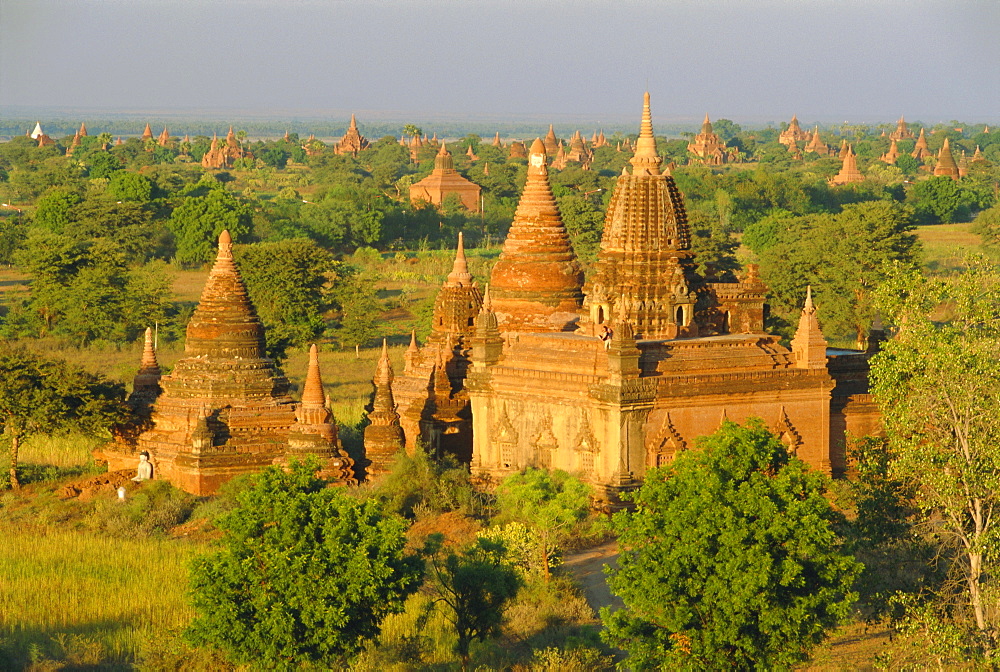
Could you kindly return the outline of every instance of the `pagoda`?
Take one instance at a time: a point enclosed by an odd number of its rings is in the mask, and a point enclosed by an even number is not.
[[[950,142],[948,137],[945,137],[943,144],[937,158],[937,162],[933,174],[936,176],[947,176],[957,181],[960,177],[959,167],[956,163],[950,148]]]
[[[892,140],[897,140],[912,139],[915,137],[913,132],[909,128],[903,116],[898,120],[896,129],[888,136]]]
[[[672,177],[660,173],[662,160],[657,151],[651,123],[648,94],[646,94],[639,137],[636,142],[631,175],[626,167],[618,179],[607,211],[602,240],[593,274],[584,290],[587,297],[585,304],[592,325],[602,325],[611,318],[613,307],[624,307],[624,315],[638,338],[673,338],[684,335],[697,335],[698,329],[694,319],[696,295],[692,290],[696,277],[686,212],[680,193]]]
[[[558,140],[554,132],[554,128],[551,123],[549,129],[543,140],[545,147],[547,156],[551,157],[555,157],[559,146]]]
[[[291,400],[288,381],[265,352],[264,328],[250,300],[232,254],[232,241],[226,230],[220,235],[218,254],[200,300],[188,324],[184,357],[177,361],[170,375],[160,376],[154,359],[145,352],[133,397],[146,402],[153,397],[150,428],[139,436],[136,444],[107,447],[102,455],[112,470],[133,467],[141,450],[149,453],[156,475],[196,495],[212,494],[229,479],[274,464],[282,464],[295,455],[317,455],[324,475],[340,482],[353,481],[353,464],[340,446],[334,421],[326,407],[315,349],[312,353],[301,404]],[[162,391],[155,395],[156,384]]]
[[[864,177],[857,167],[856,158],[851,146],[848,145],[846,154],[844,155],[842,167],[839,173],[830,179],[830,184],[837,185],[860,182],[864,181]]]
[[[890,165],[894,164],[900,155],[897,144],[897,141],[894,137],[890,142],[890,146],[888,151],[880,157],[880,160]]]
[[[144,142],[148,140],[153,140],[153,134],[149,123],[147,123],[142,134],[141,139]]]
[[[804,149],[807,153],[811,152],[816,154],[819,156],[828,156],[830,152],[829,146],[822,142],[819,135],[818,126],[815,126],[811,139]]]
[[[700,132],[687,147],[688,151],[695,155],[702,164],[709,165],[721,165],[726,159],[725,144],[713,130],[708,114],[706,114]]]
[[[158,135],[157,144],[161,147],[167,147],[170,143],[171,139],[166,127],[165,126],[159,137]]]
[[[508,159],[523,158],[527,158],[527,150],[523,142],[516,140],[510,144]]]
[[[778,142],[787,146],[794,142],[807,142],[810,138],[810,134],[802,129],[797,118],[794,114],[787,128],[779,134]]]
[[[393,380],[393,392],[405,437],[406,451],[412,454],[420,442],[436,452],[447,452],[467,461],[471,453],[471,434],[469,400],[464,385],[472,346],[471,339],[475,331],[475,320],[483,304],[483,294],[469,272],[462,236],[460,232],[453,268],[445,280],[436,298],[432,315],[431,332],[425,345],[419,346],[414,334],[406,354],[404,371]]]
[[[563,331],[575,329],[582,303],[583,272],[577,261],[549,183],[544,143],[536,138],[530,150],[526,183],[499,258],[490,275],[490,293],[493,311],[502,327],[509,331]]]
[[[867,391],[867,352],[827,349],[810,291],[792,350],[764,330],[764,304],[768,290],[751,264],[737,282],[716,282],[700,276],[695,270],[682,198],[670,176],[664,174],[653,135],[647,95],[640,132],[631,165],[618,180],[606,218],[600,251],[591,281],[584,288],[584,301],[577,327],[531,329],[509,319],[514,300],[524,315],[544,315],[550,305],[521,294],[510,298],[495,288],[517,262],[499,265],[464,343],[472,346],[463,380],[450,379],[467,394],[471,411],[472,471],[479,478],[495,481],[529,467],[568,470],[591,484],[596,499],[612,509],[620,505],[620,494],[638,487],[649,468],[665,465],[680,452],[695,446],[696,437],[713,433],[725,417],[741,423],[750,417],[760,417],[790,451],[819,472],[842,473],[846,467],[845,432],[861,436],[873,431],[879,414]],[[524,190],[533,190],[532,203],[545,193],[540,166],[532,158],[533,172]],[[435,398],[444,385],[432,378],[422,380],[425,399]],[[414,346],[407,354],[408,367],[422,355]],[[447,429],[464,432],[461,422]],[[516,277],[530,277],[530,267]]]
[[[587,147],[585,142],[578,129],[570,142],[569,150],[566,154],[566,161],[579,164],[584,170],[588,170],[593,160],[593,152]]]
[[[350,154],[356,158],[359,152],[369,147],[369,141],[360,134],[357,125],[355,115],[352,113],[348,130],[338,143],[334,147],[335,154]]]
[[[388,471],[392,460],[404,448],[405,440],[392,389],[394,375],[385,339],[383,339],[382,350],[373,380],[374,392],[367,416],[369,424],[364,431],[364,444],[366,456],[369,462],[366,473],[369,478]]]
[[[930,152],[923,127],[921,129],[911,156],[919,161],[922,161],[927,158],[932,156],[932,153]]]
[[[422,201],[441,206],[448,194],[456,194],[461,200],[464,207],[471,212],[479,212],[481,187],[462,176],[454,167],[454,160],[443,141],[435,158],[435,166],[431,174],[410,186],[410,202],[415,203]]]

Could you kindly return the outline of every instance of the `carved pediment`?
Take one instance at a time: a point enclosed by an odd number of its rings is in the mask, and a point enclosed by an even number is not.
[[[668,411],[652,440],[648,445],[647,454],[647,467],[660,467],[673,460],[677,453],[687,449],[686,442],[676,429]]]
[[[579,430],[575,439],[574,446],[574,450],[594,453],[599,452],[600,447],[590,425],[588,413],[583,412]]]
[[[782,405],[775,428],[775,432],[790,454],[795,455],[802,444],[802,437],[792,423],[785,410]]]

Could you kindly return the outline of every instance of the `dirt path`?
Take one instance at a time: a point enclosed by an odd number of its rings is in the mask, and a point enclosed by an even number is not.
[[[605,565],[615,566],[618,555],[618,546],[617,541],[611,541],[599,546],[566,556],[563,567],[580,583],[588,603],[597,613],[601,607],[608,606],[615,608],[620,608],[624,605],[618,597],[613,595],[607,585],[604,570]]]

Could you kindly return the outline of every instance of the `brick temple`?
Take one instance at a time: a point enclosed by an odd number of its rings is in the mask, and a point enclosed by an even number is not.
[[[683,199],[672,178],[661,170],[647,94],[634,155],[616,184],[606,217],[599,254],[591,279],[584,283],[547,179],[547,143],[537,140],[530,149],[527,182],[510,231],[488,286],[481,292],[468,273],[462,248],[436,302],[432,335],[422,348],[412,339],[402,377],[376,376],[380,396],[393,390],[408,451],[419,443],[469,459],[475,475],[496,479],[530,466],[562,469],[582,475],[612,508],[621,492],[637,487],[648,468],[662,465],[728,420],[739,422],[759,416],[793,453],[821,472],[839,474],[846,470],[846,434],[867,435],[878,425],[878,414],[867,388],[869,352],[828,349],[807,287],[797,332],[789,349],[764,330],[766,288],[751,265],[738,282],[717,282],[698,276]]]
[[[147,451],[154,466],[154,475],[196,495],[212,494],[230,478],[311,454],[320,459],[322,476],[341,482],[354,482],[353,462],[342,449],[323,389],[316,348],[311,348],[309,365],[300,403],[291,399],[289,381],[265,353],[264,331],[233,258],[231,236],[225,231],[220,235],[218,254],[197,307],[186,329],[185,356],[177,361],[170,375],[161,376],[148,334],[142,364],[133,386],[132,404],[147,425],[135,440],[124,440],[104,449],[98,457],[106,460],[112,470],[135,467],[140,451]]]

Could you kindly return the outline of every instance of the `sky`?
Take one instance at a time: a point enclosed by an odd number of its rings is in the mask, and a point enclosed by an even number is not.
[[[465,0],[0,0],[0,109],[24,111],[45,108],[134,112],[239,111],[260,116],[368,114],[386,118],[495,119],[544,116],[615,121],[639,116],[643,90],[650,90],[655,118],[700,120],[705,113],[738,121],[786,120],[795,114],[804,122],[893,121],[901,115],[928,123],[952,120],[1000,124],[1000,3],[993,0],[623,0],[606,1]]]

